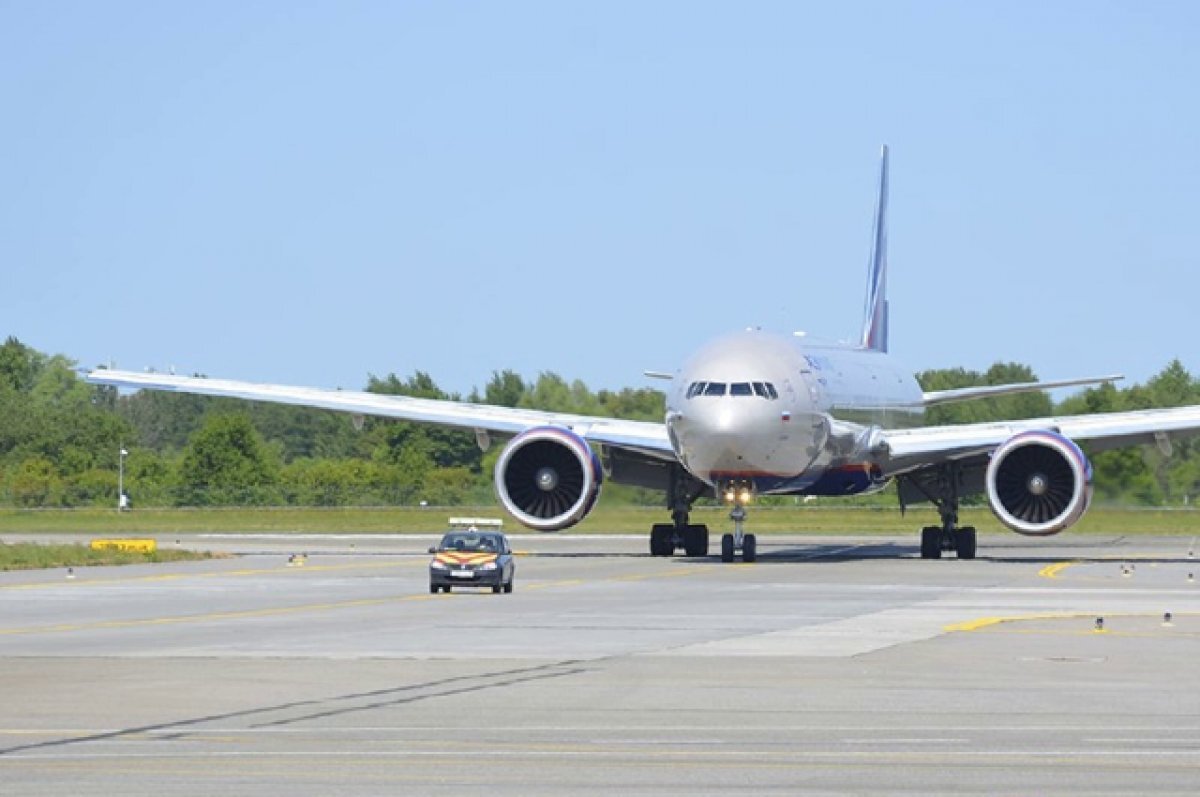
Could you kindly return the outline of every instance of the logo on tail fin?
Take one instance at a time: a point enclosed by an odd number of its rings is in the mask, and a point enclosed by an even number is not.
[[[863,327],[860,345],[866,349],[884,352],[888,351],[888,306],[886,289],[887,277],[887,227],[886,223],[888,195],[888,149],[886,145],[882,148],[879,185],[874,222],[871,256],[868,265],[868,279]]]

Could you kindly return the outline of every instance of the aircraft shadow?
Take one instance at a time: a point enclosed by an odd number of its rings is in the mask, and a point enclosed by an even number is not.
[[[1011,550],[1016,546],[1007,546],[1011,552],[1005,550],[1005,546],[981,546],[974,561],[1017,564],[1048,565],[1068,561],[1075,563],[1116,564],[1127,562],[1135,566],[1139,564],[1194,564],[1200,570],[1200,561],[1181,553],[1177,555],[1165,554],[1147,556],[1121,550],[1117,545],[1128,538],[1113,540],[1090,540],[1065,545],[1056,544],[1053,550],[1042,554]],[[889,542],[852,544],[774,544],[760,539],[758,546],[756,564],[772,564],[818,562],[845,562],[879,560],[920,559],[920,544],[905,545]],[[706,557],[676,557],[676,561],[692,564],[708,564],[723,565],[719,556],[711,553]],[[1112,548],[1112,553],[1096,554],[1097,548]],[[943,559],[952,560],[957,556],[952,552],[943,553]]]

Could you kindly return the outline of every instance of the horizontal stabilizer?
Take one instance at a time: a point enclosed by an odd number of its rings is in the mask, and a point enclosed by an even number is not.
[[[1001,396],[1059,388],[1110,383],[1124,379],[1124,375],[1109,375],[1109,376],[1008,384],[1004,385],[982,386],[927,392],[923,394],[923,403],[925,407],[946,403]]]

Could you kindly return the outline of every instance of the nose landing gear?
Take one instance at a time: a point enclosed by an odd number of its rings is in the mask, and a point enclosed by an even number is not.
[[[734,561],[736,551],[741,550],[743,561],[748,563],[756,561],[756,537],[753,533],[748,534],[744,533],[744,524],[747,514],[744,505],[736,502],[730,513],[730,519],[734,521],[734,532],[723,534],[721,542],[721,554],[723,562],[730,562]]]

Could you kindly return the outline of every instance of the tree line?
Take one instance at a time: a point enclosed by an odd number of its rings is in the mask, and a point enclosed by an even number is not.
[[[121,395],[116,389],[86,384],[68,357],[44,354],[10,336],[0,347],[0,505],[19,507],[115,506],[120,477],[135,506],[225,506],[464,505],[492,503],[492,469],[501,444],[482,452],[472,432],[380,418],[366,418],[359,427],[348,415],[317,409],[152,391]],[[665,411],[665,394],[647,387],[592,391],[584,383],[547,372],[530,381],[506,369],[494,372],[485,385],[465,397],[442,390],[429,374],[369,376],[364,389],[371,392],[661,422]],[[1073,395],[1056,406],[1046,393],[1032,393],[932,407],[926,417],[930,425],[1200,404],[1200,382],[1175,360],[1143,385],[1098,387]],[[1173,440],[1169,452],[1158,447],[1134,447],[1093,454],[1098,498],[1109,502],[1146,505],[1189,504],[1200,488],[1200,456],[1191,440]],[[1037,380],[1028,366],[1000,362],[983,373],[954,367],[917,374],[924,390],[936,390]],[[664,498],[651,491],[606,484],[604,500],[657,504]]]

